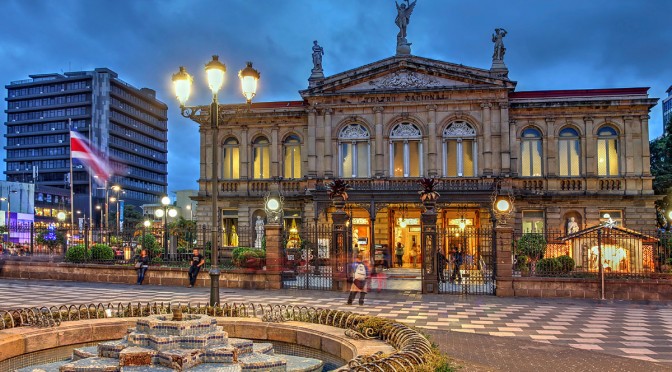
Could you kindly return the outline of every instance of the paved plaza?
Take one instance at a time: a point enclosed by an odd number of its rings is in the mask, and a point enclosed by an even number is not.
[[[345,304],[346,294],[339,292],[292,290],[266,291],[221,289],[222,302],[257,302],[314,306],[352,311],[389,318],[417,327],[430,335],[448,355],[465,364],[463,370],[544,370],[657,371],[672,370],[672,303],[602,302],[590,300],[508,298],[485,296],[422,295],[413,292],[385,292],[368,294],[365,306],[349,306]],[[0,280],[0,309],[66,304],[136,302],[208,303],[209,288],[194,288],[46,281]]]

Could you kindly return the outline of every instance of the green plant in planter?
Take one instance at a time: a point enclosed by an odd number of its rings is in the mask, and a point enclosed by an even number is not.
[[[516,269],[521,272],[521,276],[528,276],[530,271],[529,263],[529,259],[526,255],[521,255],[517,257],[516,265]]]
[[[254,268],[259,268],[262,266],[266,256],[266,251],[262,249],[258,249],[246,247],[236,247],[232,252],[232,260],[235,265],[239,267]]]
[[[108,245],[102,244],[96,244],[91,247],[91,257],[93,260],[104,261],[110,261],[114,259],[114,251]]]
[[[556,258],[558,261],[560,265],[560,269],[562,273],[568,273],[574,270],[575,266],[575,262],[573,258],[572,258],[567,255],[563,255]]]
[[[527,256],[530,259],[532,276],[536,274],[536,263],[542,258],[545,252],[547,242],[542,234],[532,233],[526,233],[517,241],[517,253]]]
[[[536,264],[536,275],[543,276],[553,276],[558,274],[561,270],[561,264],[559,260],[555,258],[541,258]]]
[[[81,245],[76,245],[69,248],[66,253],[65,259],[67,262],[80,263],[85,262],[90,259],[90,254],[91,252],[87,250],[85,246],[80,244]]]

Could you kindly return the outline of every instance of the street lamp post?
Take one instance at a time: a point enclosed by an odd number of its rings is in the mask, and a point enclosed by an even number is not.
[[[10,198],[12,193],[17,193],[17,191],[15,190],[9,190],[8,196],[6,197],[2,197],[1,196],[0,201],[7,201],[7,210],[6,215],[5,224],[7,228],[7,242],[10,243],[10,239],[11,235],[10,236],[11,222],[11,203]]]
[[[171,203],[169,196],[165,196],[161,199],[161,203],[163,207],[162,209],[157,209],[155,212],[156,217],[160,218],[163,217],[163,228],[164,232],[163,237],[163,256],[165,260],[168,256],[168,239],[169,235],[168,233],[167,218],[170,217],[174,218],[177,214],[177,210],[173,208],[168,209],[168,207]]]
[[[145,249],[146,251],[146,240],[145,242],[146,229],[150,227],[151,223],[149,220],[145,220],[143,223],[142,239],[142,243],[141,249]],[[151,254],[151,252],[148,252],[148,254]]]
[[[213,55],[212,60],[205,65],[208,83],[213,95],[212,103],[207,106],[197,106],[191,107],[185,106],[191,92],[191,84],[193,80],[184,67],[180,67],[178,72],[172,76],[176,96],[180,103],[182,115],[197,122],[202,126],[209,124],[212,135],[211,183],[212,213],[211,219],[212,241],[211,249],[212,253],[210,275],[211,282],[210,305],[214,306],[220,302],[219,291],[219,280],[220,270],[218,266],[219,232],[219,213],[217,204],[218,192],[218,149],[217,145],[220,114],[217,96],[224,83],[226,66],[220,62],[217,55]],[[247,62],[247,66],[238,73],[241,81],[242,94],[245,96],[248,108],[252,99],[256,95],[257,85],[260,75],[258,71],[253,68],[251,62]],[[239,107],[234,112],[224,115],[224,123],[227,123],[240,114],[244,109]]]
[[[104,208],[100,205],[96,205],[96,210],[99,210],[100,212],[100,221],[98,227],[99,225],[99,240],[102,245],[103,241],[103,224],[104,226],[103,216]]]

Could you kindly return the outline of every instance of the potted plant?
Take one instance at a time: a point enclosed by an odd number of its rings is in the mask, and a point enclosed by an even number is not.
[[[528,257],[530,261],[531,274],[535,276],[536,270],[536,263],[542,258],[546,248],[546,240],[542,234],[532,233],[526,233],[517,241],[517,253]]]
[[[420,198],[422,202],[428,210],[433,210],[434,206],[440,195],[435,189],[437,183],[434,178],[422,178],[419,182],[423,189],[418,192],[420,194]]]
[[[328,189],[328,195],[334,204],[338,209],[342,209],[344,206],[348,198],[347,192],[351,187],[347,182],[341,179],[336,179],[327,185]]]

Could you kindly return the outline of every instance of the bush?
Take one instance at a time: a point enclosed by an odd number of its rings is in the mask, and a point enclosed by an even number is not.
[[[530,261],[535,261],[543,257],[543,255],[545,252],[547,242],[542,234],[530,233],[526,233],[518,240],[517,245],[517,253],[527,256],[532,260]]]
[[[232,252],[232,260],[235,265],[241,267],[257,266],[259,261],[260,260],[264,260],[266,256],[266,251],[262,249],[258,249],[245,247],[236,247]]]
[[[90,257],[94,260],[114,260],[114,251],[109,246],[102,244],[96,244],[91,247]]]
[[[573,258],[572,258],[567,255],[563,255],[556,258],[556,259],[559,263],[561,272],[564,273],[568,273],[574,270],[575,266],[575,262]]]
[[[79,263],[86,262],[90,257],[90,253],[85,246],[80,244],[81,245],[76,245],[69,248],[66,253],[65,260],[68,262]]]
[[[529,259],[526,255],[521,255],[517,257],[516,268],[519,271],[529,270]]]
[[[561,264],[559,260],[555,258],[545,258],[539,260],[536,264],[536,274],[542,276],[552,276],[558,274],[561,270]]]

